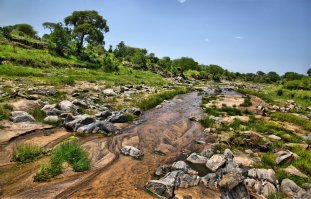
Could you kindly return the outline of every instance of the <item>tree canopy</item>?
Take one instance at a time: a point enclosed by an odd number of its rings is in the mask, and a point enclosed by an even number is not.
[[[76,52],[79,56],[80,54],[82,49],[85,43],[99,45],[103,45],[104,43],[104,33],[105,33],[109,32],[109,28],[105,19],[100,15],[99,15],[97,11],[91,10],[93,11],[75,11],[69,16],[65,18],[65,24],[73,27],[72,35],[74,39],[75,37],[76,43]]]

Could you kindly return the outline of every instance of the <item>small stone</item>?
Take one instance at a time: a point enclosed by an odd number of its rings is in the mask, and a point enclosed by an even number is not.
[[[294,158],[294,154],[291,152],[287,150],[288,151],[280,151],[275,154],[277,155],[276,162],[278,164],[280,164],[284,162],[288,162],[287,163],[292,161]]]
[[[59,121],[59,120],[58,116],[48,116],[44,118],[44,122],[51,123],[55,123]]]
[[[281,140],[281,137],[274,135],[269,135],[268,137],[274,140]]]
[[[137,158],[135,159],[141,158],[141,157],[143,154],[140,150],[132,146],[124,146],[121,150],[122,154],[131,156],[132,157]]]

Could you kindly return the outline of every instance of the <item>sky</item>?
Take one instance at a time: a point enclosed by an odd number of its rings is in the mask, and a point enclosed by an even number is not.
[[[105,36],[106,48],[110,45],[116,46],[121,40],[130,46],[144,48],[160,57],[168,56],[174,59],[181,57],[191,57],[202,64],[217,64],[231,71],[236,72],[276,71],[280,74],[289,71],[299,72],[305,74],[308,68],[311,68],[311,0],[50,0],[0,0],[0,26],[10,25],[20,23],[27,23],[33,25],[40,35],[48,32],[42,28],[42,22],[61,22],[75,10],[95,10],[107,20],[110,30]]]

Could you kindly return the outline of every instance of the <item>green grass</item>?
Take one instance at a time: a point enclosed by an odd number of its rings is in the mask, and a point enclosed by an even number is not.
[[[117,72],[105,72],[100,69],[73,68],[46,69],[42,69],[20,66],[10,65],[4,64],[6,65],[0,65],[0,76],[5,78],[14,79],[18,77],[27,77],[27,80],[32,81],[33,84],[48,85],[60,86],[69,85],[73,85],[77,81],[86,81],[90,82],[105,81],[106,86],[112,86],[132,84],[145,84],[151,86],[161,86],[169,82],[159,75],[148,71],[143,71],[130,69],[126,67],[120,66],[120,70]]]
[[[301,187],[303,184],[307,183],[311,183],[311,182],[310,178],[305,178],[293,175],[291,175],[287,173],[281,168],[277,169],[276,170],[276,176],[279,182],[282,182],[282,180],[287,178],[293,180],[297,185]]]
[[[28,144],[22,144],[18,146],[17,146],[14,151],[13,156],[13,160],[17,162],[26,163],[35,161],[38,158],[45,153],[44,152],[40,147],[34,145]]]
[[[296,147],[291,149],[291,151],[295,153],[300,157],[296,159],[295,159],[293,163],[293,165],[299,169],[301,171],[306,174],[310,176],[311,174],[311,166],[310,162],[311,158],[311,151],[303,149],[304,148],[299,147]]]
[[[47,181],[54,177],[58,175],[62,172],[62,167],[64,162],[66,162],[72,167],[75,172],[80,172],[88,170],[90,166],[90,160],[89,160],[87,152],[83,149],[81,148],[80,144],[74,141],[67,141],[62,143],[54,149],[53,149],[50,160],[49,164],[40,166],[35,176],[34,177],[34,181],[38,182],[42,182]]]
[[[242,107],[250,107],[252,105],[251,98],[249,95],[246,95],[245,99],[244,97],[244,102],[241,104],[239,105]]]
[[[8,61],[14,64],[26,66],[29,66],[37,68],[50,68],[73,67],[90,67],[91,64],[84,62],[79,61],[73,58],[67,59],[62,57],[58,57],[50,54],[47,50],[29,49],[25,49],[16,47],[16,52],[14,52],[13,46],[9,45],[1,45],[0,48],[0,58],[3,60]]]
[[[287,122],[292,123],[296,125],[300,126],[309,131],[311,131],[311,121],[307,119],[291,114],[286,113],[282,113],[276,112],[277,113],[273,113],[270,115],[272,119],[274,119]]]
[[[201,120],[200,119],[200,124],[201,122],[202,126],[206,128],[211,127],[215,124],[215,120],[209,119],[210,118],[205,118]]]
[[[44,118],[45,120],[46,115],[40,108],[36,108],[32,110],[28,113],[30,114],[34,117],[37,122],[43,122]]]
[[[11,111],[12,111],[13,107],[11,105],[7,104],[4,104],[0,105],[0,121],[6,119],[8,119]]]
[[[188,92],[188,89],[184,87],[179,87],[174,90],[168,91],[164,91],[154,95],[150,96],[146,99],[141,99],[143,100],[138,101],[137,106],[143,110],[147,110],[153,108],[161,103],[165,100],[167,100],[171,99],[177,95],[182,94],[184,94]]]

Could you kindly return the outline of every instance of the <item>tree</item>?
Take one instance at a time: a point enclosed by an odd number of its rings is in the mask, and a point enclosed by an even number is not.
[[[303,75],[299,74],[295,72],[286,72],[283,77],[284,79],[285,77],[286,81],[296,80],[300,80],[305,76]]]
[[[73,36],[76,41],[76,52],[79,56],[85,43],[92,44],[103,45],[104,43],[104,33],[105,33],[109,32],[109,28],[105,19],[95,11],[74,11],[71,15],[65,18],[65,24],[68,25],[73,26],[73,30],[72,32]]]
[[[308,76],[310,76],[311,78],[311,68],[310,69],[309,68],[307,72]]]
[[[220,80],[221,75],[225,72],[223,68],[217,65],[212,65],[214,64],[210,65],[207,68],[207,72],[212,75],[212,79],[218,81]]]
[[[44,35],[44,39],[45,37],[48,41],[49,46],[49,50],[54,52],[59,55],[63,56],[70,51],[70,47],[69,44],[71,40],[70,30],[66,27],[64,27],[62,23],[55,23],[45,22],[44,24],[43,22],[43,27],[50,30],[51,33],[48,35]]]
[[[23,33],[29,36],[30,37],[35,38],[37,37],[37,33],[31,25],[27,24],[16,24],[15,26],[14,24],[14,29]]]
[[[265,82],[269,83],[273,83],[273,82],[275,83],[280,80],[280,77],[276,72],[272,71],[268,73],[265,75]]]
[[[14,29],[14,26],[3,26],[5,27],[0,27],[0,31],[5,38],[9,40],[13,39],[12,38],[11,34]]]

